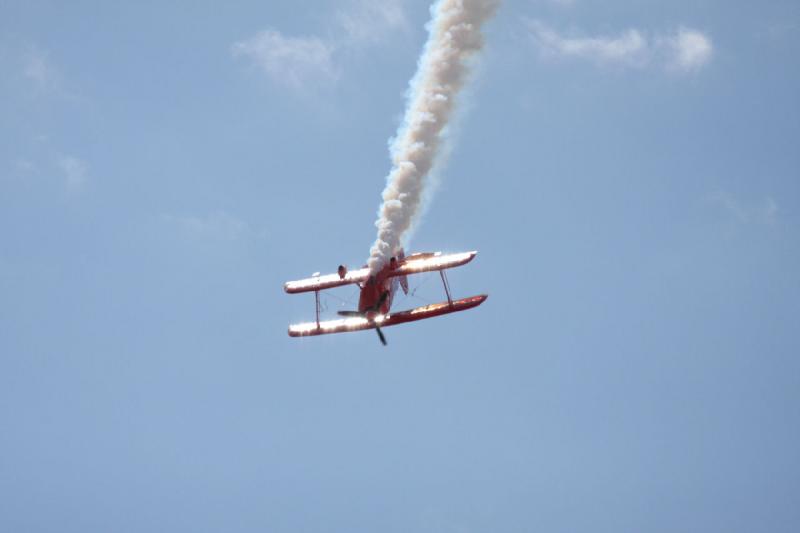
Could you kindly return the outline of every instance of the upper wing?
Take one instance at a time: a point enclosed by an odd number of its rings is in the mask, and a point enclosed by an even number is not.
[[[358,270],[347,272],[342,279],[337,273],[320,276],[316,276],[302,280],[286,282],[283,287],[287,293],[297,293],[320,290],[324,290],[345,285],[359,283],[366,281],[369,277],[369,268],[363,268]]]
[[[409,256],[398,265],[395,269],[390,271],[388,276],[402,276],[419,273],[433,271],[442,270],[463,265],[471,261],[477,253],[477,251],[472,251],[463,253],[445,254],[438,252],[430,254],[417,254]]]
[[[388,272],[388,276],[399,276],[446,269],[463,265],[471,261],[477,253],[476,251],[451,254],[433,253],[414,254],[402,260],[395,269]],[[347,272],[344,278],[340,278],[337,273],[314,277],[285,283],[284,288],[287,293],[297,293],[328,289],[345,285],[366,282],[370,275],[370,269],[365,267],[358,270]]]

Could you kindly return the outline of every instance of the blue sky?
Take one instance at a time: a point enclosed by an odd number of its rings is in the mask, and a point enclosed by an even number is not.
[[[286,325],[313,316],[313,298],[283,294],[282,282],[365,261],[375,234],[374,221],[389,164],[387,144],[403,115],[403,96],[426,37],[428,2],[389,0],[282,2],[63,3],[32,0],[0,3],[0,527],[4,531],[696,531],[796,531],[800,525],[800,337],[797,331],[800,291],[800,150],[800,9],[796,2],[507,0],[486,30],[487,47],[467,92],[440,187],[411,244],[416,250],[481,251],[474,262],[449,276],[457,296],[489,292],[489,301],[474,311],[385,330],[390,344],[383,349],[372,332],[307,339],[288,339]],[[435,279],[420,278],[416,297],[395,302],[398,309],[442,298]],[[327,313],[348,304],[328,296]]]

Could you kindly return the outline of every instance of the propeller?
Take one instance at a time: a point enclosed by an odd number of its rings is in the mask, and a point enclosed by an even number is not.
[[[376,324],[375,329],[380,340],[383,345],[386,346],[387,344],[385,337],[380,328]]]
[[[376,304],[368,308],[364,311],[358,311],[342,310],[338,311],[338,315],[346,317],[358,317],[367,318],[367,314],[373,312],[378,312],[389,296],[389,291],[383,291],[381,294]],[[384,346],[388,345],[386,339],[379,326],[373,322],[377,335]]]

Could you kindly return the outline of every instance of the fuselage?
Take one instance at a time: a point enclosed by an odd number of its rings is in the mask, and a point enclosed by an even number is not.
[[[397,277],[388,277],[391,266],[387,264],[383,269],[366,281],[361,288],[359,300],[359,305],[358,310],[363,313],[367,313],[368,318],[372,318],[368,315],[387,314],[390,310],[393,298],[399,282]],[[377,306],[384,292],[388,292],[388,295],[378,309]]]

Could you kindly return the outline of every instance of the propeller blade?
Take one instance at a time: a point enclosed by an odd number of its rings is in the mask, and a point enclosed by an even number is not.
[[[387,342],[380,328],[381,327],[376,326],[375,329],[380,340],[383,345],[386,346]]]
[[[363,317],[364,313],[358,311],[340,310],[336,313],[341,316],[348,317]]]

